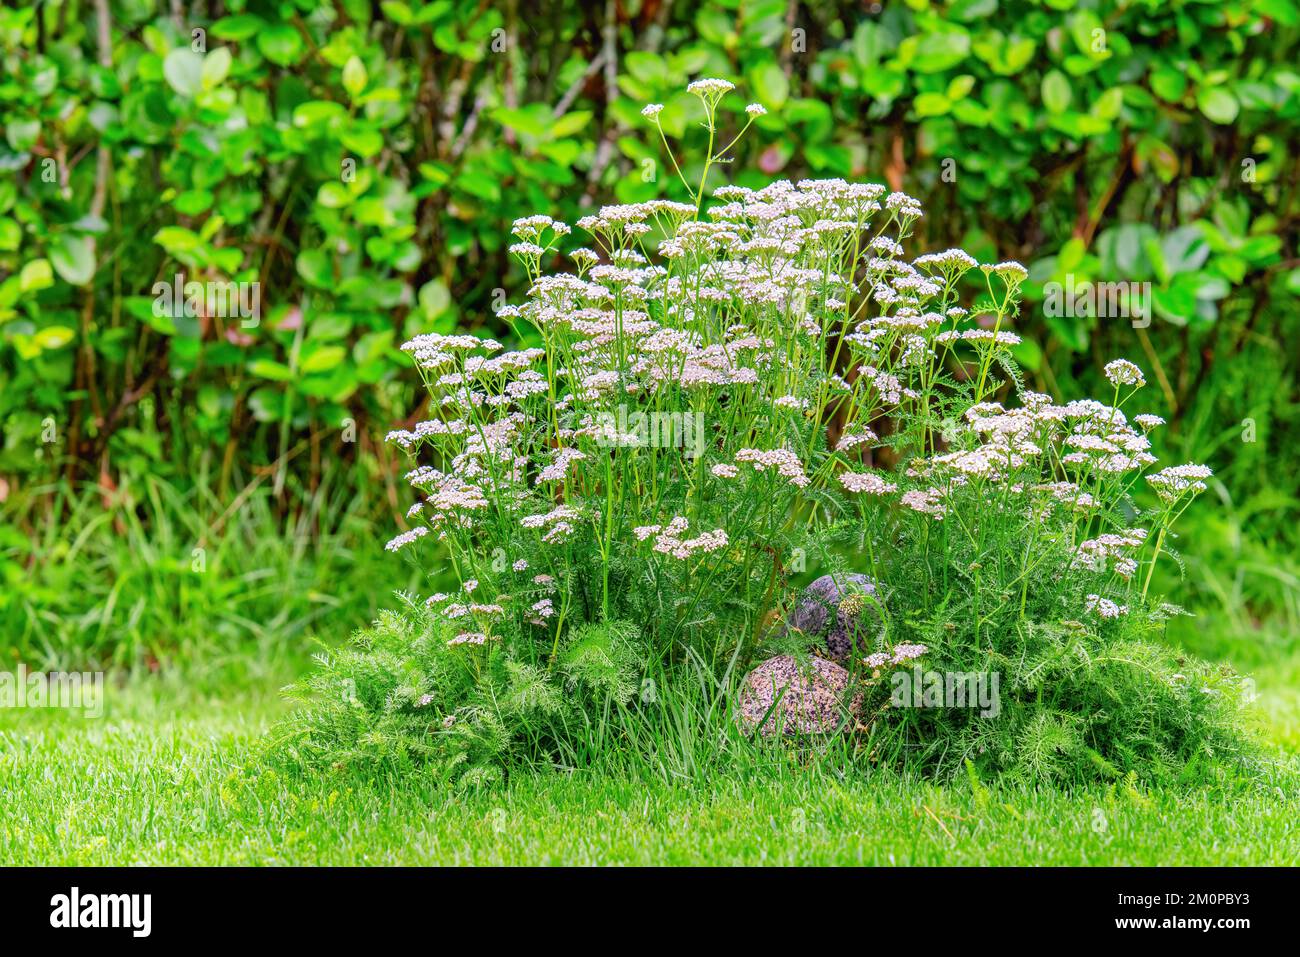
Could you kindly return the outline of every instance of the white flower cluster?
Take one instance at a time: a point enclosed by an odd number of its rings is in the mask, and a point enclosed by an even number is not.
[[[1145,385],[1145,379],[1140,369],[1134,363],[1123,359],[1116,359],[1106,365],[1104,371],[1106,378],[1117,387],[1125,385],[1139,387]]]
[[[692,82],[687,87],[687,92],[699,96],[718,97],[736,88],[734,84],[724,79],[712,78],[703,78]]]
[[[1190,464],[1168,467],[1146,478],[1161,499],[1168,503],[1176,502],[1188,493],[1194,495],[1206,490],[1205,480],[1212,476],[1212,470],[1206,465]]]
[[[787,449],[763,450],[745,448],[739,450],[735,455],[734,461],[751,465],[758,472],[765,472],[773,469],[793,486],[800,488],[808,487],[810,481],[805,473],[800,458],[793,452]]]
[[[1127,605],[1119,604],[1095,594],[1087,594],[1085,602],[1085,611],[1093,613],[1104,619],[1114,619],[1127,614],[1129,610]]]
[[[654,537],[653,551],[685,560],[695,554],[713,552],[726,547],[729,543],[726,532],[720,528],[689,539],[683,538],[689,527],[689,522],[685,517],[675,516],[666,526],[654,525],[637,527],[632,531],[639,542]]]
[[[883,495],[897,491],[897,484],[886,481],[874,473],[842,472],[839,476],[840,483],[848,492],[861,493],[873,495]]]
[[[909,644],[905,643],[897,645],[892,653],[888,652],[877,652],[862,658],[868,668],[875,670],[890,666],[899,666],[920,657],[928,651],[928,647],[923,644]]]

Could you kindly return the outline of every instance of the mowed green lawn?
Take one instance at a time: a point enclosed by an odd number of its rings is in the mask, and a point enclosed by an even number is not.
[[[1221,792],[1141,792],[1123,786],[1079,794],[1003,790],[975,793],[966,782],[944,787],[851,769],[842,776],[781,761],[768,771],[747,770],[679,784],[587,772],[518,775],[507,787],[479,794],[448,794],[421,780],[369,781],[349,775],[303,780],[264,771],[254,758],[259,738],[284,708],[273,689],[205,700],[155,684],[111,693],[106,714],[96,720],[60,712],[0,712],[0,865],[276,864],[856,864],[913,865],[1293,864],[1300,860],[1300,804],[1291,773],[1279,770],[1275,783]],[[1300,667],[1293,664],[1259,673],[1261,723],[1282,765],[1292,765],[1300,745],[1296,725]]]

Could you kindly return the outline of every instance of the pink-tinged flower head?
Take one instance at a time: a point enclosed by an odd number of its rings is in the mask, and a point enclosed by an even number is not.
[[[1132,386],[1139,387],[1145,385],[1145,379],[1139,367],[1127,360],[1118,359],[1106,364],[1104,371],[1106,378],[1115,386]]]

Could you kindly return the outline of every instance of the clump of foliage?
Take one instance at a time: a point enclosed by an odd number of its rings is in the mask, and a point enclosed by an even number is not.
[[[292,690],[307,703],[271,742],[281,758],[309,765],[419,767],[432,768],[445,781],[464,787],[499,781],[504,768],[515,762],[574,765],[581,736],[565,730],[582,728],[588,715],[612,703],[626,706],[639,686],[642,663],[635,643],[636,627],[622,621],[591,623],[570,631],[551,670],[515,656],[493,655],[474,661],[447,651],[458,631],[450,621],[408,598],[403,613],[386,610],[372,626],[355,634],[347,647],[325,651],[316,657],[320,668]]]
[[[1171,527],[1211,474],[1194,463],[1155,471],[1148,434],[1164,420],[1127,411],[1145,376],[1127,359],[1108,364],[1109,400],[1060,403],[1025,386],[1012,354],[1024,267],[1015,262],[981,265],[959,248],[907,260],[903,248],[924,213],[913,197],[839,179],[720,187],[704,206],[709,168],[729,160],[719,132],[719,105],[733,84],[710,78],[692,83],[711,142],[697,182],[669,155],[691,199],[607,206],[577,222],[592,246],[575,245],[569,225],[542,215],[516,221],[512,248],[531,280],[526,300],[497,314],[541,343],[515,352],[475,335],[423,334],[405,343],[429,392],[432,417],[388,437],[413,455],[411,527],[387,544],[431,572],[444,569],[454,587],[407,603],[305,686],[328,700],[285,731],[288,746],[309,759],[375,758],[395,750],[450,777],[489,778],[511,763],[575,754],[598,713],[642,706],[633,693],[645,673],[724,672],[775,651],[771,625],[791,596],[790,557],[843,555],[882,586],[883,601],[858,604],[882,625],[855,653],[854,669],[875,695],[892,667],[914,662],[944,671],[1000,674],[1000,709],[878,707],[866,727],[866,756],[949,776],[967,767],[1043,783],[1173,774],[1240,752],[1238,678],[1194,663],[1181,666],[1148,639],[1175,610],[1149,593],[1153,567],[1171,552]],[[575,270],[551,274],[543,267],[563,248]],[[355,696],[335,701],[340,679],[355,684]],[[643,112],[659,127],[659,104]]]

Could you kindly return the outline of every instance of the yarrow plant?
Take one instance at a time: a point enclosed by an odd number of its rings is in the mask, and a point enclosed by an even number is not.
[[[307,711],[288,739],[303,759],[357,760],[403,753],[464,781],[493,778],[517,761],[575,761],[596,714],[658,707],[635,694],[650,674],[668,683],[688,663],[723,675],[795,644],[825,656],[817,637],[781,628],[800,572],[851,569],[878,583],[880,601],[852,603],[866,623],[847,663],[868,707],[856,724],[862,760],[906,763],[943,776],[966,770],[1058,781],[1175,773],[1238,753],[1236,676],[1185,663],[1146,636],[1177,610],[1148,596],[1152,570],[1168,550],[1172,525],[1211,475],[1199,464],[1157,470],[1149,435],[1162,420],[1125,411],[1144,383],[1140,369],[1123,359],[1106,366],[1110,397],[1063,402],[1026,389],[1015,363],[1015,320],[1026,269],[1014,261],[982,265],[959,248],[908,258],[904,249],[923,210],[906,194],[836,179],[718,187],[704,205],[708,174],[764,110],[754,105],[729,145],[717,151],[727,80],[695,81],[709,139],[699,182],[689,182],[658,122],[661,105],[645,107],[692,199],[607,206],[575,224],[588,239],[543,214],[516,221],[512,251],[528,278],[527,298],[497,313],[525,349],[470,335],[419,335],[404,345],[430,394],[431,418],[388,439],[412,455],[410,527],[387,543],[446,584],[363,633],[356,647],[330,655],[305,690],[328,702],[343,674],[359,694]],[[941,709],[906,713],[888,707],[887,670],[920,662],[935,669],[1002,672],[1002,704],[995,719]],[[702,443],[650,442],[619,430],[631,412],[703,423]]]

